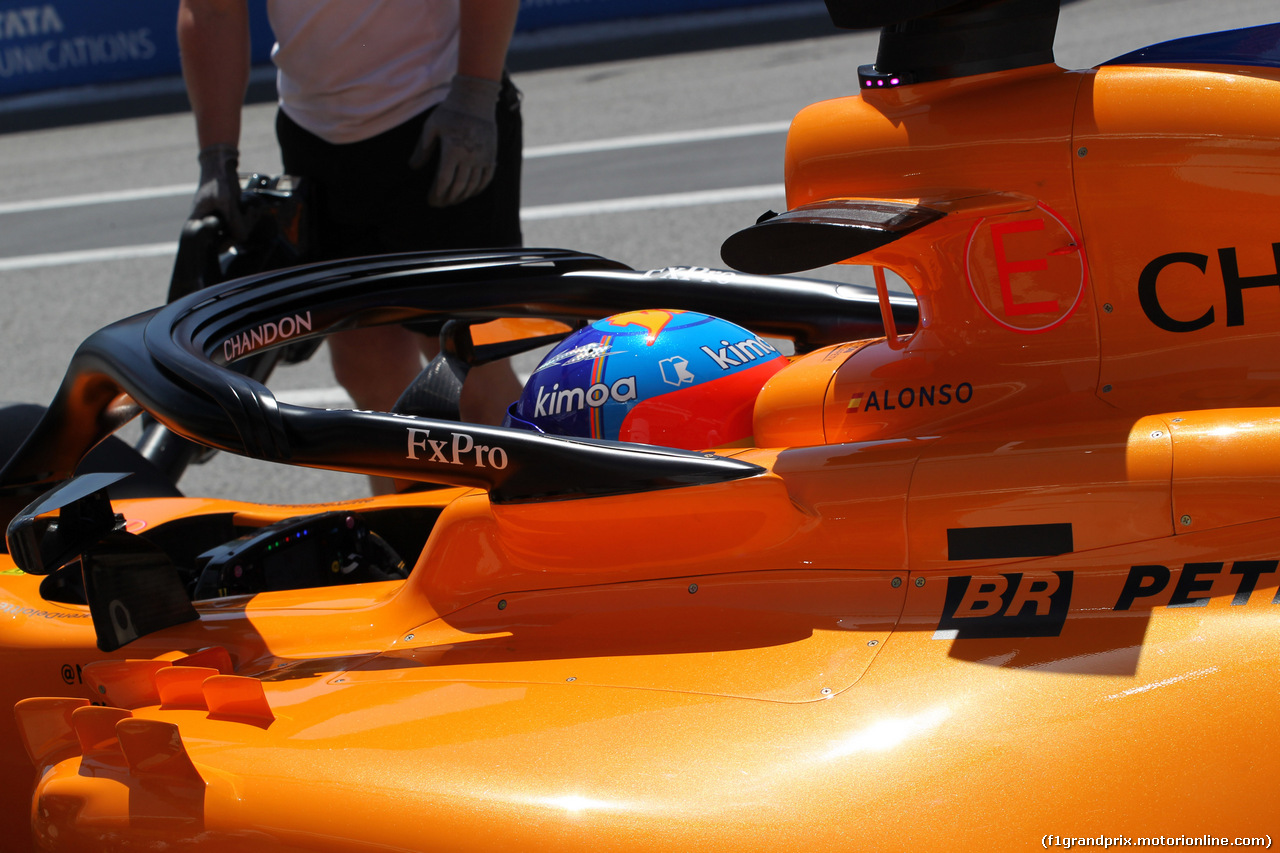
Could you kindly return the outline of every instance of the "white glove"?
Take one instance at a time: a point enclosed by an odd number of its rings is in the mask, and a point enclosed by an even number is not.
[[[434,207],[451,206],[475,195],[487,187],[494,175],[497,159],[496,107],[501,85],[499,81],[455,74],[448,95],[425,120],[419,140],[409,163],[411,168],[420,169],[438,149],[439,165],[428,196],[428,203]]]
[[[220,143],[205,147],[199,152],[200,178],[190,218],[202,218],[211,215],[219,216],[235,241],[239,242],[245,235],[244,222],[239,203],[241,190],[237,172],[239,151],[236,147],[226,143]]]

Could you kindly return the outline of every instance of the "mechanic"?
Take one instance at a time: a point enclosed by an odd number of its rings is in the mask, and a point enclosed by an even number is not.
[[[522,127],[518,92],[503,69],[518,10],[518,0],[268,0],[268,15],[277,40],[272,55],[278,74],[279,108],[275,125],[285,173],[308,179],[314,192],[315,261],[400,251],[511,247],[522,244],[519,216]],[[237,174],[242,107],[248,83],[250,46],[247,0],[180,0],[177,27],[185,82],[195,118],[199,149],[200,181],[191,216],[221,215],[235,237],[243,236]],[[434,356],[437,341],[396,325],[341,332],[328,338],[335,377],[361,409],[387,411],[420,370],[422,355]],[[508,361],[472,368],[460,401],[464,420],[497,424],[521,389]]]

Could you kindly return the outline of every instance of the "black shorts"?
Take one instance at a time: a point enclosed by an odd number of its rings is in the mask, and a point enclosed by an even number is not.
[[[442,208],[431,207],[426,201],[435,171],[432,161],[417,171],[408,166],[429,110],[371,139],[347,144],[331,144],[302,128],[280,110],[277,114],[276,129],[285,173],[308,179],[311,186],[314,261],[383,253],[420,250],[519,247],[522,242],[519,214],[522,147],[522,123],[519,92],[505,75],[497,107],[499,150],[495,177],[484,191],[458,204]]]

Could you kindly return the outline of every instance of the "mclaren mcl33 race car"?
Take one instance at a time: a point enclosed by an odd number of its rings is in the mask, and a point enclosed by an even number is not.
[[[82,344],[48,408],[4,413],[7,460],[0,475],[8,547],[0,565],[0,733],[0,847],[60,851],[609,851],[978,850],[1099,844],[1269,844],[1280,827],[1280,367],[1280,143],[1280,25],[1178,39],[1073,73],[1053,64],[1056,1],[831,3],[836,25],[884,28],[876,64],[862,68],[858,93],[803,109],[790,128],[786,157],[788,208],[727,238],[721,254],[737,272],[634,271],[599,257],[555,250],[381,257],[298,267],[227,281],[100,330]],[[275,345],[379,323],[415,323],[442,336],[442,352],[390,413],[287,405],[237,367]],[[397,494],[336,504],[281,506],[184,496],[111,431],[140,410],[181,438],[225,453],[411,481]],[[505,427],[460,422],[456,391],[469,367],[532,343],[483,339],[482,322],[541,317],[576,328],[536,370]],[[746,406],[714,404],[737,428],[665,432],[656,423],[694,424],[696,391],[720,379],[752,372]],[[876,291],[781,275],[847,261],[876,269]],[[661,348],[694,317],[727,321],[710,337]],[[907,282],[916,302],[889,296],[885,270]]]

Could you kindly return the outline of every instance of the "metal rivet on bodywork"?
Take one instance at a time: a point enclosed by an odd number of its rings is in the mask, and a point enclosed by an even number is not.
[[[409,634],[405,636],[405,641],[411,641],[414,639],[415,635],[413,634]]]
[[[1106,303],[1103,307],[1104,313],[1112,313],[1114,309],[1112,304]]]
[[[825,696],[830,696],[833,692],[831,688],[822,688],[821,693]]]
[[[574,682],[577,680],[576,677],[567,677],[566,680],[568,682]]]
[[[869,646],[874,646],[878,645],[878,640],[871,640],[866,644]]]
[[[1102,388],[1103,393],[1110,393],[1112,389],[1112,387],[1109,383],[1108,385],[1104,385]]]
[[[497,605],[499,610],[505,610],[507,606],[507,600],[500,600]]]
[[[925,584],[925,578],[921,577],[917,577],[914,582],[916,587],[923,587]]]
[[[1183,515],[1180,520],[1183,526],[1189,526],[1192,522],[1191,516],[1187,515]]]
[[[900,587],[902,583],[902,579],[899,577],[894,577],[891,581],[891,586],[896,589]]]
[[[1088,152],[1088,148],[1082,146],[1082,147],[1078,148],[1077,153],[1079,157],[1083,157],[1087,156]]]
[[[698,590],[699,586],[695,583],[688,585],[688,592],[691,594],[695,594]]]
[[[1152,438],[1159,438],[1163,436],[1163,432],[1158,430],[1152,432],[1151,435]]]

